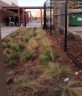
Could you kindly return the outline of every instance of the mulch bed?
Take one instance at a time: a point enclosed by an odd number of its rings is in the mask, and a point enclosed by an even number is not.
[[[71,38],[70,40],[68,37],[67,44],[67,52],[82,68],[82,38],[81,40],[80,36],[75,36],[74,34],[75,39]],[[52,38],[56,38],[56,40],[64,49],[64,33],[58,32],[60,33],[55,33],[54,37]]]
[[[56,34],[53,36],[49,37],[52,41],[53,42],[53,46],[54,50],[58,51],[61,55],[62,57],[58,59],[57,58],[57,62],[64,63],[64,64],[68,64],[74,71],[79,73],[78,77],[77,77],[81,82],[81,86],[82,84],[82,71],[73,61],[67,54],[67,53],[65,53],[63,49],[62,49],[64,45],[64,41],[63,43],[64,39],[64,36],[63,38],[64,34]],[[78,38],[80,37],[78,36],[75,41],[71,40],[68,41],[68,50],[69,48],[68,53],[69,54],[73,56],[73,59],[74,57],[76,61],[77,60],[79,64],[82,64],[82,39]]]
[[[36,63],[37,61],[35,60],[33,61],[31,61],[27,63],[28,62],[24,62],[17,65],[19,66],[17,66],[13,69],[7,70],[7,84],[9,96],[54,96],[53,94],[53,90],[52,92],[53,88],[52,90],[48,85],[52,86],[56,85],[54,83],[55,78],[51,79],[47,78],[48,79],[43,78],[42,77],[40,82],[41,86],[39,85],[36,86],[35,84],[33,87],[34,88],[26,87],[20,90],[16,90],[14,86],[14,82],[18,79],[24,78],[28,78],[30,80],[35,80],[37,79],[43,74],[45,66],[40,65]],[[48,33],[47,36],[52,42],[53,43],[52,48],[56,51],[61,55],[61,57],[56,59],[55,62],[57,62],[63,65],[68,65],[75,71],[73,72],[78,72],[77,79],[77,80],[79,79],[81,81],[80,84],[82,87],[82,72],[73,62],[63,50],[58,44],[58,43],[54,37],[49,35]],[[45,85],[45,87],[43,86],[41,85]],[[34,87],[35,85],[35,89]]]

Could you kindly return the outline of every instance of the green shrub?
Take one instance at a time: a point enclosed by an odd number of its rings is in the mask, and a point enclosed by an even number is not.
[[[42,49],[49,48],[50,48],[52,44],[50,40],[49,42],[49,40],[46,36],[45,38],[42,38],[40,42],[41,47]]]
[[[8,43],[12,40],[11,39],[8,35],[7,37],[3,38],[2,42]]]
[[[20,53],[16,51],[10,50],[12,49],[5,49],[3,53],[4,54],[4,58],[5,66],[10,68],[16,66],[17,65],[17,61],[19,61]]]
[[[24,78],[23,79],[17,80],[15,83],[16,89],[20,89],[23,88],[28,87],[32,89],[33,89],[33,85],[35,85],[39,83],[33,80],[28,80]]]
[[[59,86],[54,88],[55,90],[56,96],[82,96],[82,87],[78,87],[77,84],[78,86],[78,82],[74,80],[70,80],[69,82],[64,82],[63,84],[59,85],[57,85]]]
[[[22,51],[23,48],[24,50],[24,44],[22,43],[14,43],[10,45],[11,49],[17,51],[17,52]]]
[[[53,62],[56,58],[60,56],[59,53],[54,51],[55,50],[49,49],[44,50],[42,51],[39,59],[41,64],[48,64],[49,62]]]
[[[16,55],[17,58],[14,57],[14,59],[11,54],[4,54],[4,57],[5,67],[10,68],[14,68],[17,64],[17,59],[18,57]],[[12,58],[13,58],[13,59],[12,60]]]
[[[38,43],[33,36],[29,41],[27,45],[27,50],[32,51],[33,51],[38,47]]]
[[[60,64],[54,63],[51,62],[51,64],[50,62],[44,72],[46,74],[44,75],[52,76],[56,76],[58,78],[63,74],[67,75],[70,74],[71,76],[72,72],[71,68],[65,65],[60,66]]]
[[[23,51],[25,52],[21,53],[20,59],[22,60],[20,61],[32,61],[36,56],[35,52],[33,51]]]

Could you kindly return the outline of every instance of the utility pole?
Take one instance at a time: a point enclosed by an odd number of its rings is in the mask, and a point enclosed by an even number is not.
[[[7,92],[6,79],[5,69],[3,59],[3,54],[2,56],[3,53],[1,41],[1,23],[0,25],[0,96],[7,96]]]

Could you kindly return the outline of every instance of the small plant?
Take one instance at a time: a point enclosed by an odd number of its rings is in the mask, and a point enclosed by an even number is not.
[[[75,40],[75,36],[71,33],[69,34],[68,35],[68,40]]]
[[[60,65],[56,63],[57,64],[53,63],[49,63],[47,68],[45,69],[44,73],[49,76],[57,76],[59,78],[62,74],[69,75],[67,74],[72,74],[71,68],[67,67],[69,66],[63,66],[65,65],[61,66]]]
[[[4,54],[4,58],[5,66],[9,68],[15,67],[17,64],[18,59],[19,60],[20,55],[21,54],[16,51],[14,51],[10,49],[5,49],[3,53]]]
[[[58,87],[53,89],[55,89],[56,96],[82,96],[82,87],[78,87],[77,84],[78,86],[78,82],[74,80],[70,80],[69,82],[64,82],[64,84],[58,85]]]
[[[26,88],[24,87],[29,87],[33,89],[33,85],[39,84],[38,83],[38,82],[25,79],[20,79],[22,80],[19,80],[15,82],[16,88],[17,89]]]
[[[7,43],[11,41],[11,38],[8,36],[6,37],[1,41]]]
[[[46,35],[45,31],[41,29],[37,29],[36,32],[38,34],[42,37],[44,37]]]
[[[24,46],[23,43],[15,43],[11,44],[11,49],[17,51],[17,52],[22,51],[23,48],[24,50]]]
[[[31,51],[35,50],[38,46],[37,41],[36,42],[35,38],[32,37],[29,41],[27,47],[28,50]]]
[[[3,48],[7,48],[7,44],[8,45],[6,42],[2,42],[2,44]]]
[[[32,30],[34,29],[30,30],[30,32],[26,34],[25,33],[24,39],[25,41],[29,41],[31,38],[36,36],[36,32],[35,32]]]
[[[51,49],[47,49],[42,51],[39,59],[40,59],[40,63],[43,64],[48,64],[49,62],[53,62],[56,58],[60,56],[59,53],[58,53]]]
[[[36,56],[36,55],[34,51],[23,51],[25,52],[21,53],[21,58],[20,56],[21,61],[32,61]]]
[[[51,47],[52,43],[51,45],[51,41],[48,41],[50,40],[46,37],[42,39],[41,39],[40,43],[41,41],[41,46],[44,50],[44,48],[48,48]]]

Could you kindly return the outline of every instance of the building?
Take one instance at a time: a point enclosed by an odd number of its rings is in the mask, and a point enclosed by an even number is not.
[[[5,6],[18,6],[18,0],[0,0],[0,7]]]
[[[6,23],[6,18],[15,14],[13,11],[9,11],[1,8],[6,6],[7,7],[11,7],[18,6],[18,0],[0,0],[0,21],[1,25],[5,25]]]

